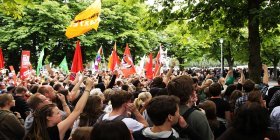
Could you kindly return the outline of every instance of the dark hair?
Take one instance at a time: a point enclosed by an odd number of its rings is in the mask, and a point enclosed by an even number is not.
[[[177,97],[173,96],[162,95],[160,96],[154,97],[148,104],[146,109],[149,117],[154,124],[155,126],[159,126],[163,124],[166,120],[169,114],[170,115],[174,116],[178,108],[179,100]]]
[[[280,76],[277,80],[277,81],[280,86]]]
[[[27,140],[40,139],[49,140],[50,138],[47,129],[47,116],[53,116],[53,111],[51,110],[57,106],[54,104],[48,104],[39,109],[36,109],[34,113],[33,112],[34,120],[30,130],[26,135],[24,139]]]
[[[30,92],[34,94],[38,91],[39,85],[35,84],[33,84],[30,89]]]
[[[114,93],[116,94],[112,94],[110,98],[111,100],[112,107],[113,109],[117,109],[119,108],[125,103],[131,100],[132,98],[132,94],[127,92],[128,91],[121,90],[119,90]]]
[[[163,82],[163,78],[161,77],[155,77],[150,85],[150,88],[154,87],[161,88],[165,88],[166,86],[167,85]]]
[[[241,109],[237,112],[236,117],[233,122],[233,126],[239,133],[246,134],[255,134],[262,133],[266,130],[268,129],[269,123],[269,115],[268,110],[263,107],[258,103],[252,102],[247,102],[246,104],[241,107]]]
[[[80,115],[80,120],[79,124],[80,128],[82,126],[93,126],[98,118],[103,112],[102,110],[101,99],[99,96],[93,95],[95,96],[89,96],[89,97],[86,104],[84,110],[83,108],[83,112]]]
[[[121,89],[127,91],[128,91],[129,87],[129,86],[125,84],[123,85],[122,85]]]
[[[15,89],[15,94],[21,94],[23,92],[27,92],[27,89],[24,87],[20,86]]]
[[[93,129],[91,133],[91,140],[131,140],[132,138],[132,137],[128,128],[124,122],[120,121],[101,121],[101,122],[96,124]]]
[[[209,90],[210,95],[213,96],[219,96],[221,93],[221,85],[218,83],[212,83],[214,84],[210,85]]]
[[[173,95],[179,97],[180,101],[180,104],[186,104],[186,103],[189,99],[193,92],[193,81],[189,76],[183,75],[174,79],[169,82],[167,88],[169,95]]]
[[[236,90],[237,86],[233,84],[232,84],[228,85],[228,86],[225,91],[224,96],[226,96],[230,97],[233,91]]]
[[[62,87],[64,87],[59,83],[57,83],[53,85],[54,90],[57,91]]]
[[[232,113],[233,112],[235,108],[235,104],[237,99],[242,96],[242,92],[239,90],[234,90],[231,95],[229,99],[229,103],[231,108]]]
[[[78,127],[71,136],[72,138],[72,140],[90,140],[90,135],[92,131],[93,127]]]
[[[249,79],[245,81],[243,85],[243,90],[247,93],[253,90],[255,86],[255,83],[251,80]]]

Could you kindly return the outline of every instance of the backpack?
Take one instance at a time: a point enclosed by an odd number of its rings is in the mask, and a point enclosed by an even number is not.
[[[145,128],[142,129],[138,131],[134,132],[133,131],[133,136],[134,140],[174,140],[178,139],[173,136],[173,131],[171,134],[168,138],[159,138],[155,139],[157,138],[152,138],[146,137],[142,134],[144,133],[142,133]]]
[[[120,115],[118,116],[112,120],[110,121],[121,121],[125,118],[126,118],[128,117],[124,115]],[[100,114],[102,115],[98,117],[100,118],[97,119],[95,124],[94,125],[103,121],[108,121],[106,120],[102,120],[104,116],[106,113],[102,113],[104,114]]]

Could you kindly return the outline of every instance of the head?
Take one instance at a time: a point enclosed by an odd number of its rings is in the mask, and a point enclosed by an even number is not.
[[[252,91],[254,89],[255,85],[255,83],[251,80],[249,79],[245,81],[243,85],[243,88],[244,92],[248,93]]]
[[[93,129],[91,133],[91,139],[94,140],[128,140],[132,140],[132,138],[131,134],[129,130],[125,124],[124,122],[120,121],[101,121],[101,122],[96,124]]]
[[[161,77],[155,77],[152,82],[150,86],[152,89],[152,87],[165,88],[166,86],[167,85],[163,82],[163,78]]]
[[[207,119],[210,120],[215,120],[217,119],[216,114],[216,105],[213,101],[209,100],[207,100],[205,101],[200,104],[199,103],[199,107],[203,109],[205,111]]]
[[[135,79],[137,80],[133,80],[132,83],[136,88],[136,90],[137,90],[141,89],[141,85],[142,85],[140,81],[141,80]]]
[[[105,96],[104,95],[99,88],[94,88],[96,89],[92,89],[90,92],[90,95],[94,95],[98,96],[102,99],[102,103],[105,99]]]
[[[27,103],[32,110],[35,110],[40,108],[48,104],[52,104],[51,103],[48,98],[47,98],[43,95],[39,93],[36,93],[31,96],[30,97],[27,101]]]
[[[220,96],[221,92],[221,85],[218,83],[212,83],[214,84],[210,85],[209,90],[210,95],[215,97],[216,96]]]
[[[118,109],[123,107],[124,109],[126,106],[126,104],[131,102],[132,97],[133,97],[131,93],[126,92],[128,91],[121,90],[119,90],[114,93],[116,94],[112,94],[111,97],[110,97],[113,110]]]
[[[237,86],[236,88],[236,85],[232,84],[230,86],[229,84],[225,91],[224,96],[226,96],[230,97],[230,96],[235,89],[236,91]]]
[[[62,85],[63,84],[57,83],[56,82],[53,86],[53,89],[56,91],[64,89]]]
[[[35,84],[33,84],[30,89],[30,92],[34,94],[38,91],[39,85]]]
[[[188,76],[184,75],[173,79],[169,82],[167,88],[169,95],[173,95],[178,97],[180,100],[180,104],[184,105],[185,104],[186,104],[192,95],[193,94],[195,94],[193,88],[193,79]]]
[[[55,91],[52,87],[48,85],[44,85],[44,86],[39,87],[37,92],[42,94],[51,100],[55,99],[56,97]]]
[[[95,122],[95,121],[100,115],[101,114],[103,113],[102,108],[103,107],[102,100],[99,96],[95,95],[91,95],[91,97],[90,95],[85,106],[82,113],[80,115],[80,121],[79,126],[93,126]]]
[[[12,95],[10,94],[0,94],[0,108],[6,108],[10,109],[11,107],[15,106],[15,101]]]
[[[27,137],[35,139],[49,139],[49,135],[47,131],[47,127],[51,124],[52,125],[57,125],[60,121],[61,123],[61,115],[58,108],[55,104],[48,104],[46,105],[45,105],[39,109],[36,109],[34,113],[33,112],[34,120],[31,129],[26,136]]]
[[[90,140],[90,135],[93,128],[94,127],[78,127],[71,136],[73,138],[70,140]]]
[[[20,96],[24,98],[23,99],[27,100],[28,99],[30,95],[28,90],[24,87],[22,86],[20,86],[16,88],[15,91],[16,96]]]
[[[250,92],[248,96],[248,101],[250,102],[254,102],[258,103],[264,107],[266,106],[263,106],[263,102],[262,93],[258,90],[254,90]]]
[[[135,99],[134,102],[135,105],[138,110],[142,109],[140,108],[142,107],[149,101],[153,98],[152,97],[151,93],[147,92],[142,92],[137,96],[139,97]]]
[[[129,86],[125,84],[123,85],[122,85],[121,89],[127,91],[128,91],[129,87]]]
[[[108,104],[108,103],[110,100],[111,95],[115,93],[115,91],[109,88],[110,89],[106,89],[103,93],[104,93],[105,100],[103,102],[104,104]]]
[[[173,96],[161,95],[163,96],[158,96],[153,98],[148,104],[146,110],[147,108],[147,112],[151,120],[154,124],[156,126],[160,126],[166,123],[167,123],[171,126],[177,123],[179,118],[180,118],[179,109],[179,105],[178,107],[179,101],[179,100],[177,97]]]
[[[243,105],[239,111],[240,112],[237,112],[236,116],[233,122],[233,126],[238,132],[249,135],[253,135],[255,134],[262,133],[266,130],[268,129],[269,123],[269,114],[267,109],[263,107],[258,103],[252,102],[248,102],[244,105]]]

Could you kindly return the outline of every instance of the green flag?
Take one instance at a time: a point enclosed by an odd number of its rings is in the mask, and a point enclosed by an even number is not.
[[[67,66],[66,55],[62,61],[59,66],[62,70],[68,74],[69,73],[68,64]]]
[[[42,63],[44,55],[44,47],[41,52],[39,57],[38,62],[36,73],[36,74],[38,77],[40,73],[40,69],[42,68]]]

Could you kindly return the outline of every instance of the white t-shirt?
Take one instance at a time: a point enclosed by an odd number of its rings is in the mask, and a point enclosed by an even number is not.
[[[143,127],[144,129],[144,125],[141,123],[131,118],[125,118],[121,120],[125,123],[129,130],[133,131],[133,132],[141,130]],[[102,119],[103,120],[112,120],[119,116],[120,115],[113,116],[109,116],[109,113],[108,113],[104,115]]]

